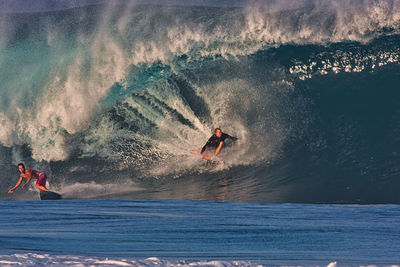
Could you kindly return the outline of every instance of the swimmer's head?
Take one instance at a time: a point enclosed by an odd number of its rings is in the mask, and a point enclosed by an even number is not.
[[[217,128],[213,131],[215,131],[215,135],[219,138],[222,136],[222,132],[220,128]]]
[[[18,166],[18,168],[21,173],[25,173],[25,167],[23,163],[19,163]]]

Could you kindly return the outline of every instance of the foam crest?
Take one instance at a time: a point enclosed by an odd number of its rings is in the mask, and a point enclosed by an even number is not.
[[[280,10],[282,5],[288,5],[288,1],[273,2],[269,5],[257,5],[248,7],[248,11],[246,17],[246,26],[243,31],[242,36],[242,40],[252,40],[266,44],[285,44],[289,43],[304,44],[321,44],[345,41],[352,41],[365,42],[369,41],[373,38],[380,35],[382,30],[387,28],[398,30],[400,23],[399,15],[400,7],[398,1],[335,1],[331,2],[321,1],[312,1],[297,9],[278,12],[273,11]],[[273,6],[278,4],[278,8]]]
[[[37,113],[33,118],[27,115],[23,116],[30,121],[24,121],[25,124],[32,124],[24,132],[28,134],[32,141],[33,157],[38,160],[64,160],[68,155],[68,151],[63,151],[64,133],[74,134],[85,129],[91,120],[93,113],[99,106],[99,102],[107,93],[112,84],[119,80],[123,77],[121,67],[125,65],[123,61],[124,57],[119,54],[117,48],[110,42],[106,47],[101,44],[102,48],[94,49],[94,54],[101,53],[102,57],[94,55],[93,66],[88,74],[82,70],[82,59],[78,58],[77,60],[69,69],[66,80],[62,82],[57,78],[49,85],[45,95],[38,100]],[[47,146],[45,150],[46,155],[43,154],[43,146]]]
[[[28,142],[31,146],[33,158],[37,160],[65,160],[69,155],[69,148],[65,144],[65,137],[83,130],[89,125],[95,111],[100,108],[99,101],[108,94],[109,90],[114,83],[123,79],[127,68],[131,64],[125,50],[111,37],[108,26],[103,26],[97,34],[90,42],[89,50],[87,46],[88,38],[80,39],[82,43],[78,45],[77,54],[73,60],[68,59],[72,55],[61,56],[60,63],[51,71],[49,78],[41,92],[33,102],[34,106],[18,110],[17,105],[10,107],[9,113],[14,115],[7,117],[2,115],[2,120],[11,126],[13,120],[17,123],[17,127],[8,127],[6,131],[2,132],[1,140],[3,144],[12,145],[11,138],[13,131],[17,130],[18,142]],[[49,26],[47,37],[48,44],[58,49],[60,34],[54,29]],[[14,96],[14,100],[18,101],[21,96]]]
[[[201,23],[194,23],[192,18],[185,17],[184,13],[174,21],[155,26],[153,30],[156,35],[135,44],[132,49],[135,64],[154,62],[158,60],[165,63],[185,54],[191,60],[196,60],[200,58],[221,56],[227,58],[248,55],[269,47],[287,44],[324,44],[345,41],[356,41],[365,43],[378,36],[386,29],[391,29],[398,32],[400,24],[400,4],[396,1],[341,1],[329,2],[314,0],[316,1],[279,1],[257,2],[248,6],[244,9],[228,10],[220,14],[221,20],[213,24],[208,21]],[[168,17],[174,14],[160,11],[162,15]],[[147,20],[154,23],[151,15]],[[160,16],[154,12],[153,16]],[[226,27],[229,23],[230,27]]]
[[[266,44],[249,40],[240,40],[241,33],[236,30],[232,31],[220,25],[215,26],[211,28],[207,24],[193,25],[191,21],[186,21],[182,20],[163,28],[160,24],[161,32],[157,32],[162,38],[157,37],[141,41],[135,44],[132,49],[133,59],[133,63],[136,65],[143,63],[151,63],[156,61],[160,61],[164,63],[168,63],[176,58],[184,55],[187,56],[189,61],[194,61],[209,57],[222,57],[227,59],[234,57],[242,56],[252,54],[261,48]],[[241,17],[241,14],[230,14],[231,16],[225,15],[226,24],[234,23],[235,18]]]

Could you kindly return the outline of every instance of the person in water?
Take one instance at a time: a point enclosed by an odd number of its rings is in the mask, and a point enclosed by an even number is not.
[[[207,142],[203,147],[201,151],[201,153],[203,156],[203,159],[210,160],[215,156],[218,156],[223,146],[226,139],[230,139],[234,141],[235,141],[239,138],[234,137],[222,132],[220,128],[216,128],[214,131],[215,133],[211,136]],[[210,151],[211,150],[215,150],[215,155],[211,157],[206,155],[203,155],[206,151]]]
[[[40,172],[36,170],[32,169],[25,169],[25,168],[24,164],[20,163],[19,162],[18,167],[18,168],[21,174],[19,179],[16,185],[8,191],[9,194],[13,193],[15,189],[19,187],[24,179],[28,179],[22,187],[23,188],[29,183],[32,178],[37,180],[36,184],[36,188],[37,188],[42,191],[49,191],[46,187],[46,180],[47,178],[44,172]]]

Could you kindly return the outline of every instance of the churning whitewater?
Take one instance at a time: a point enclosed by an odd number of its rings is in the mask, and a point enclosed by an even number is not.
[[[146,1],[86,1],[78,5],[62,1],[49,6],[34,6],[17,11],[18,1],[13,4],[2,3],[0,17],[0,163],[2,170],[0,199],[37,199],[34,188],[8,195],[18,176],[17,164],[21,162],[30,167],[47,172],[50,189],[61,192],[65,198],[165,198],[273,202],[382,203],[400,203],[398,193],[400,168],[400,90],[400,3],[396,1],[242,1],[213,3]],[[216,127],[240,139],[234,145],[223,149],[221,156],[223,163],[211,164],[192,154],[203,146]]]

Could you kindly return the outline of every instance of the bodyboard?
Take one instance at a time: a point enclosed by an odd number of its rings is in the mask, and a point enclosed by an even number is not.
[[[61,195],[55,192],[49,191],[45,191],[41,190],[40,193],[40,199],[43,200],[57,200],[62,199]]]

